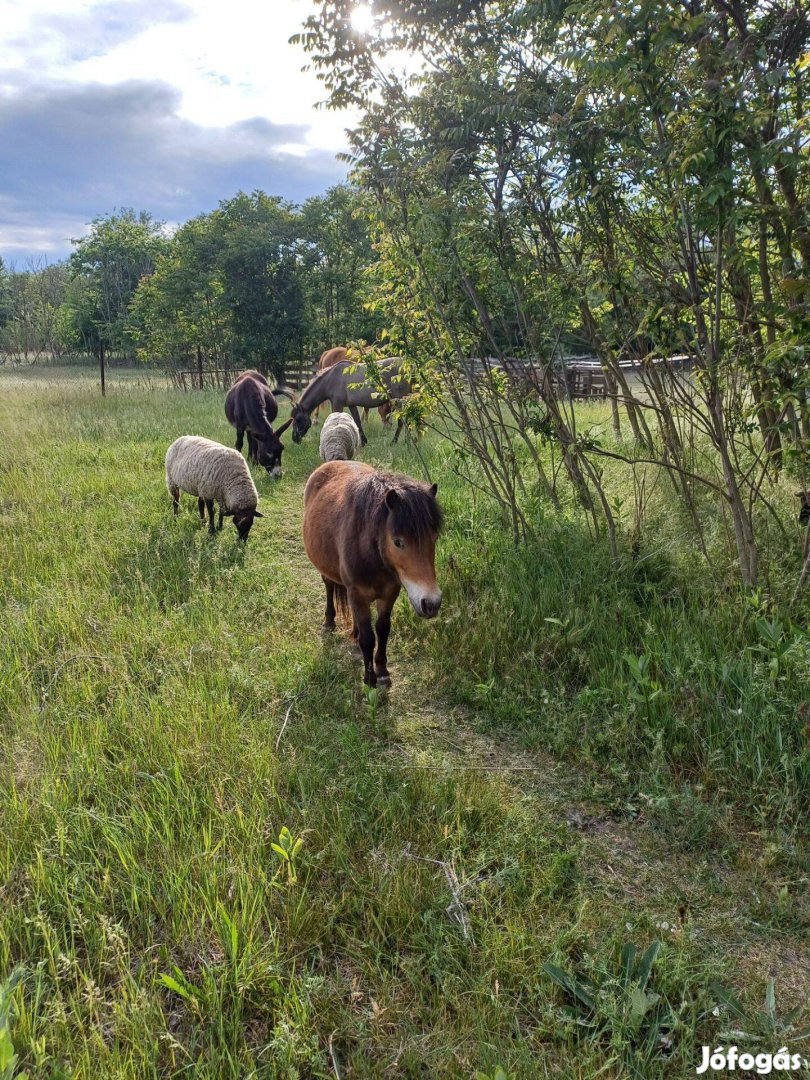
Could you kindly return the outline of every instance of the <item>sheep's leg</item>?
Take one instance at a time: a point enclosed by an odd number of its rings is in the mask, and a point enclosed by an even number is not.
[[[377,639],[377,650],[375,660],[375,672],[378,683],[390,684],[390,676],[387,666],[387,643],[390,631],[391,619],[391,612],[399,592],[399,587],[389,596],[379,599],[377,605],[376,635]]]
[[[219,510],[218,521],[218,525],[217,527],[220,532],[223,528],[224,514],[224,510],[220,504]]]
[[[365,446],[368,440],[365,435],[362,425],[358,408],[350,404],[349,409],[350,414],[357,425],[361,441],[361,445]]]
[[[179,512],[179,488],[171,488],[171,494],[173,505],[173,515],[177,516]]]
[[[372,687],[376,686],[377,678],[373,663],[375,640],[375,633],[371,621],[370,602],[356,590],[349,589],[349,601],[354,619],[358,632],[358,642],[363,655],[364,667],[364,682]]]
[[[201,520],[205,521],[205,501],[202,497],[198,497],[198,510]]]
[[[215,532],[214,519],[214,503],[212,499],[204,501],[208,512],[209,522],[209,529],[208,527],[209,534],[213,534]]]
[[[326,605],[325,618],[323,626],[324,630],[331,631],[335,629],[335,619],[336,611],[334,603],[334,583],[325,577],[322,578],[326,591]]]

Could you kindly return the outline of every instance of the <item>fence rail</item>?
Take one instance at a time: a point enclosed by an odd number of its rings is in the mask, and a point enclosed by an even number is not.
[[[551,377],[555,380],[560,391],[566,396],[573,399],[604,398],[608,392],[608,379],[600,359],[595,356],[578,356],[558,359],[551,364]],[[501,370],[513,381],[534,383],[537,378],[543,378],[547,362],[532,358],[506,357],[501,358],[491,357],[474,357],[469,362],[469,373],[475,378],[494,370]],[[689,370],[693,359],[685,353],[673,356],[650,358],[642,362],[631,360],[620,361],[619,366],[623,372],[630,375],[641,372],[650,364],[664,366],[673,370]]]
[[[239,367],[229,368],[204,368],[179,369],[172,373],[176,385],[185,391],[196,389],[207,389],[228,390],[243,369]],[[283,378],[278,380],[278,385],[284,385],[299,391],[310,381],[317,369],[317,361],[297,360],[286,364]],[[268,381],[273,382],[272,378]]]

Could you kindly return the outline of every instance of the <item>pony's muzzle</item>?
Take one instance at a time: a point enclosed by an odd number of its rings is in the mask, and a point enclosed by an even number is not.
[[[441,595],[440,593],[435,597],[423,597],[421,601],[421,609],[420,614],[426,618],[433,618],[438,613],[441,603]]]

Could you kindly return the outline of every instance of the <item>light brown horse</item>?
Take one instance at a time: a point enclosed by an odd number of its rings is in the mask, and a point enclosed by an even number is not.
[[[334,347],[323,352],[320,357],[317,370],[319,373],[348,358],[348,349],[344,347]],[[390,402],[386,402],[378,407],[378,412],[384,426],[389,427],[392,409]],[[363,415],[363,423],[368,424],[369,407],[365,407]],[[317,421],[322,403],[315,408],[313,419]]]
[[[401,588],[405,588],[414,610],[422,617],[431,618],[438,613],[442,595],[435,576],[435,544],[442,525],[442,512],[436,500],[436,488],[403,475],[380,471],[358,461],[335,461],[322,464],[310,477],[304,492],[303,540],[307,554],[322,577],[326,590],[325,630],[334,630],[336,609],[352,612],[353,624],[352,637],[358,642],[364,658],[364,680],[369,686],[391,682],[386,662],[391,611]],[[377,601],[376,627],[372,627],[371,604]]]

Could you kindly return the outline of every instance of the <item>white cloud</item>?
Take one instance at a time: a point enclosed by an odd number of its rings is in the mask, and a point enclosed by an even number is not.
[[[307,55],[288,42],[314,8],[309,0],[0,0],[0,190],[7,193],[5,222],[0,235],[0,252],[66,254],[68,237],[82,234],[80,224],[123,205],[150,210],[157,218],[177,221],[214,208],[220,200],[256,186],[299,202],[345,177],[345,167],[335,161],[334,153],[345,148],[345,127],[354,123],[352,115],[314,109],[325,93],[315,75],[301,71]]]
[[[344,129],[354,118],[314,107],[325,95],[315,75],[301,70],[307,58],[301,49],[288,43],[313,8],[307,0],[184,0],[166,15],[166,5],[147,0],[10,0],[0,51],[0,69],[30,69],[31,60],[45,78],[112,85],[134,79],[162,81],[181,91],[180,116],[202,126],[222,127],[258,115],[277,123],[306,124],[306,145],[335,151],[345,148]]]

